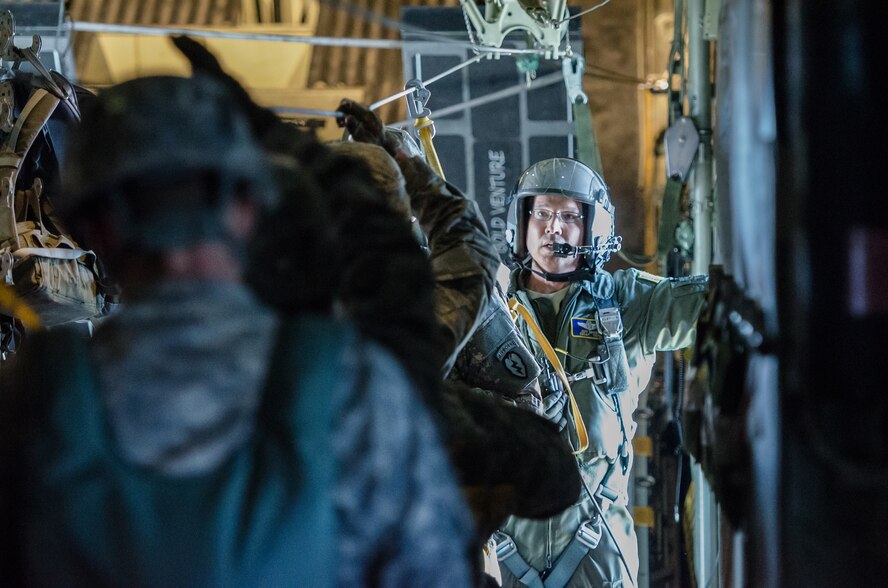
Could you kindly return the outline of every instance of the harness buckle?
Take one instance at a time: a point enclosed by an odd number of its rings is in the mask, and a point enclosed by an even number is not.
[[[594,493],[595,497],[599,499],[599,504],[601,508],[601,514],[607,511],[611,504],[617,501],[619,494],[618,492],[608,487],[602,482]]]
[[[497,531],[493,536],[496,543],[496,554],[498,561],[502,561],[517,552],[517,547],[511,537],[501,531]]]
[[[618,308],[613,307],[603,308],[598,309],[598,320],[599,332],[607,339],[615,339],[621,337],[623,333],[623,327],[621,315]]]
[[[585,66],[585,58],[578,56],[562,58],[562,71],[564,76],[565,84],[569,100],[573,103],[580,103],[584,104],[588,103],[588,97],[583,91],[582,85]]]
[[[591,550],[597,548],[601,538],[602,532],[600,522],[600,518],[597,514],[593,518],[583,522],[578,529],[576,533],[576,539]]]

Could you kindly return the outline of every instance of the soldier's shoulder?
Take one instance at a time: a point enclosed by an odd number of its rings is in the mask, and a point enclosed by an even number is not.
[[[649,285],[656,285],[667,281],[670,285],[692,284],[705,284],[708,280],[708,276],[704,275],[698,275],[675,277],[671,277],[663,276],[635,268],[631,268],[623,270],[619,270],[614,274],[616,279],[621,282],[637,282]]]
[[[635,279],[639,281],[648,283],[653,284],[657,284],[667,279],[666,277],[661,276],[641,270],[635,270]]]

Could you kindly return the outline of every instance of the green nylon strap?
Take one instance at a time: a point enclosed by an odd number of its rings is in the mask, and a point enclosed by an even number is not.
[[[675,178],[668,178],[666,184],[663,200],[658,231],[658,241],[657,256],[662,259],[674,245],[675,237],[675,229],[679,222],[680,208],[679,210],[681,192],[683,185],[681,181]]]
[[[577,136],[577,159],[587,165],[592,169],[603,176],[602,162],[598,143],[593,124],[591,110],[587,102],[579,101],[573,102],[573,114]]]

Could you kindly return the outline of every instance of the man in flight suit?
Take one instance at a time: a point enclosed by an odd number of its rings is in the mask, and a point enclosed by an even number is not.
[[[577,453],[584,487],[574,506],[545,521],[511,518],[497,535],[498,553],[505,586],[600,586],[634,586],[638,567],[637,542],[628,505],[628,482],[632,459],[632,440],[636,427],[632,417],[640,396],[650,379],[657,351],[681,349],[693,343],[695,323],[703,306],[707,285],[705,276],[666,279],[633,269],[608,272],[601,267],[620,246],[620,238],[614,235],[614,208],[602,177],[579,161],[566,158],[554,158],[535,163],[522,174],[509,202],[512,225],[512,253],[518,267],[511,273],[509,293],[526,311],[517,321],[541,363],[547,366],[549,390],[562,391],[570,383],[580,416],[565,408],[569,423],[563,432]],[[561,363],[564,378],[555,376]]]

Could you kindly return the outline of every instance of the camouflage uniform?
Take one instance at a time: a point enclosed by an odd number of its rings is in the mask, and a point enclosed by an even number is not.
[[[444,373],[449,373],[459,353],[478,324],[495,294],[494,285],[500,261],[476,203],[468,199],[455,187],[447,183],[417,157],[400,162],[404,175],[412,209],[427,239],[430,259],[435,282],[435,313],[446,334],[445,343],[450,355],[445,364]]]
[[[450,375],[451,380],[462,382],[483,391],[493,392],[502,399],[536,413],[542,412],[537,379],[542,370],[513,322],[504,294],[497,283],[477,327],[458,356],[453,370]]]
[[[404,194],[409,200],[409,206],[419,223],[431,263],[435,282],[435,311],[438,321],[447,335],[444,339],[449,356],[445,364],[445,374],[451,379],[485,391],[492,391],[516,404],[523,404],[535,411],[539,408],[539,394],[533,388],[540,370],[511,319],[505,296],[496,280],[497,272],[502,265],[476,204],[432,171],[420,157],[398,159],[405,178]]]
[[[408,135],[384,128],[378,116],[364,106],[344,99],[338,108],[343,114],[343,124],[358,144],[349,149],[361,149],[360,156],[375,169],[374,181],[386,191],[384,198],[390,209],[414,214],[421,230],[420,238],[424,241],[431,263],[434,282],[434,310],[441,333],[441,343],[448,356],[443,363],[443,376],[449,374],[460,351],[490,304],[500,260],[477,205],[433,171],[423,159],[418,148]],[[403,181],[393,177],[392,158],[397,161]],[[392,156],[386,158],[381,147]]]

